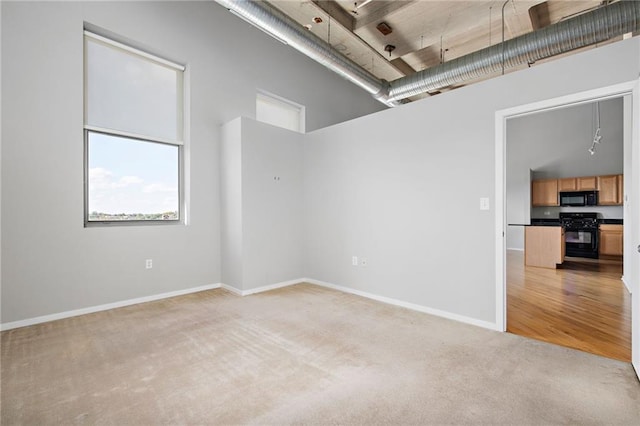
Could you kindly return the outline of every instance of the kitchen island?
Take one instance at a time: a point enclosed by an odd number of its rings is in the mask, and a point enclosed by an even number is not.
[[[529,266],[549,268],[555,269],[560,264],[564,263],[565,253],[565,232],[563,226],[553,226],[545,225],[539,226],[535,225],[525,226],[525,265]]]

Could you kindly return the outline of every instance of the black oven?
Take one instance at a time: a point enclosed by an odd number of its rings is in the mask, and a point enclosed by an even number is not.
[[[560,213],[560,219],[565,231],[566,256],[591,258],[598,259],[598,234],[597,213]]]

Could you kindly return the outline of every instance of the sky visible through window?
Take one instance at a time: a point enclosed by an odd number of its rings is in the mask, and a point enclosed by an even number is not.
[[[89,132],[88,149],[88,172],[89,176],[88,199],[89,220],[178,220],[179,202],[179,159],[178,146],[137,140],[91,132]]]

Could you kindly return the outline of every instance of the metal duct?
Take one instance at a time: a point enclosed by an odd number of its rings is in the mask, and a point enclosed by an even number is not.
[[[423,70],[415,74],[397,79],[390,83],[390,89],[387,100],[398,100],[429,91],[439,89],[487,74],[497,72],[506,69],[525,63],[529,63],[607,40],[640,29],[640,1],[619,1],[572,18],[455,59],[437,66]]]
[[[220,4],[258,28],[291,46],[369,92],[377,99],[389,106],[398,106],[403,99],[429,91],[440,89],[488,74],[493,73],[525,63],[529,63],[607,40],[623,34],[640,30],[640,1],[619,1],[572,18],[469,54],[396,80],[390,83],[377,77],[336,51],[332,47],[276,8],[263,1],[239,0],[215,0]]]
[[[376,77],[368,71],[335,50],[327,43],[297,22],[266,2],[262,1],[238,0],[215,0],[220,4],[243,19],[277,39],[291,46],[350,81],[356,84],[371,94],[377,99],[390,106],[396,106],[401,102],[390,102],[386,99],[389,83]]]

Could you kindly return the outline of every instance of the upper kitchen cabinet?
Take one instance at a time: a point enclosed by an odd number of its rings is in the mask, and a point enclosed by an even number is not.
[[[577,190],[580,191],[593,190],[597,190],[597,177],[593,176],[588,176],[590,177],[580,177],[576,178],[577,184]]]
[[[620,205],[624,205],[624,176],[622,175],[617,175],[617,180],[618,200]]]
[[[558,179],[558,190],[559,192],[566,191],[576,191],[577,189],[577,178],[561,178],[563,179]]]
[[[541,180],[533,180],[531,192],[532,196],[531,201],[533,207],[544,206],[559,206],[558,197],[558,179],[543,179]]]
[[[623,175],[609,175],[605,176],[597,176],[597,188],[599,192],[598,197],[598,205],[621,205],[623,200],[622,189]]]
[[[558,179],[558,192],[567,191],[576,191],[597,190],[597,178],[594,176],[589,176],[587,177],[574,177]]]

